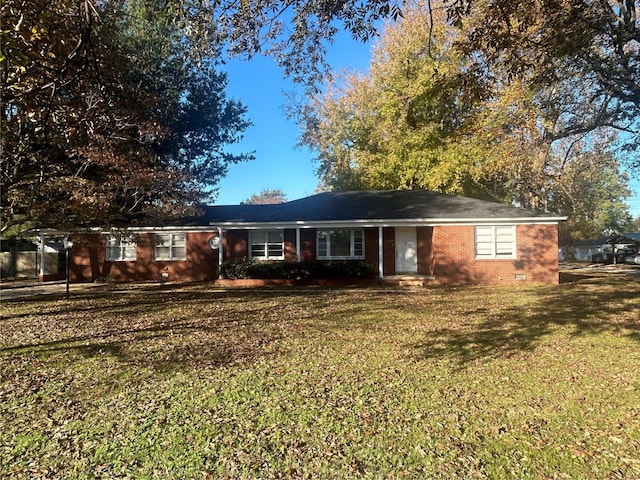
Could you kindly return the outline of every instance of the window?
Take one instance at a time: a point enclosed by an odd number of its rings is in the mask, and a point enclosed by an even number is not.
[[[282,230],[275,230],[271,231],[250,231],[250,257],[254,259],[263,260],[284,260],[284,235]]]
[[[476,258],[515,258],[516,254],[515,241],[515,226],[511,225],[505,226],[475,226],[475,236]]]
[[[106,243],[106,257],[107,261],[136,261],[136,241],[134,236],[116,235],[112,234],[107,236]]]
[[[155,253],[154,260],[186,260],[186,233],[164,233],[162,234],[155,234]]]
[[[317,236],[317,257],[320,259],[355,259],[364,257],[364,236],[362,230],[353,230],[344,229],[340,230],[318,231]]]

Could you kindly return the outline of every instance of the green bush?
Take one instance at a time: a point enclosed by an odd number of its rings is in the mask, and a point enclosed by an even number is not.
[[[249,260],[234,260],[221,263],[221,276],[226,279],[292,279],[301,280],[324,279],[353,279],[374,278],[376,274],[375,267],[363,261],[348,261],[291,262],[279,261],[268,262]]]

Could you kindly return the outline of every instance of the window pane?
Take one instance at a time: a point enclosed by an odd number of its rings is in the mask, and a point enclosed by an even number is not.
[[[496,243],[496,255],[499,256],[511,256],[513,252],[512,245],[511,243],[505,244],[498,243],[497,245]]]
[[[346,257],[351,256],[351,232],[347,230],[337,230],[332,232],[331,231],[330,242],[330,256],[335,257]]]
[[[167,248],[170,244],[170,235],[164,234],[156,234],[155,237],[155,243],[156,247],[162,247],[167,246]]]
[[[156,259],[165,260],[170,260],[170,235],[166,234],[155,234],[155,249]]]
[[[170,248],[167,246],[156,246],[156,259],[163,260],[169,260],[170,258]]]
[[[282,244],[269,244],[268,247],[268,256],[272,258],[275,257],[282,257],[283,255],[283,249]]]
[[[363,256],[363,243],[364,245],[363,233],[361,230],[357,230],[353,232],[354,251],[353,254],[355,256]]]
[[[129,243],[125,246],[124,253],[124,258],[127,260],[135,260],[136,258],[136,244],[134,243]]]
[[[183,246],[174,246],[172,252],[172,258],[175,259],[185,259],[186,257],[186,248]]]
[[[514,232],[514,228],[510,226],[496,226],[496,256],[510,256],[513,254]]]
[[[135,237],[124,237],[120,235],[109,235],[106,242],[107,246],[106,253],[108,261],[136,260],[136,242]]]
[[[262,244],[266,243],[266,232],[262,231],[252,231],[251,234],[252,243],[254,244],[258,244],[262,243]]]
[[[476,249],[476,255],[479,256],[486,256],[491,257],[493,254],[493,250],[491,245],[481,244],[483,245],[478,245]]]
[[[266,256],[266,249],[264,244],[252,244],[251,249],[251,253],[252,257],[262,257],[262,258]]]
[[[271,243],[283,243],[283,231],[269,231],[268,234],[268,242]]]
[[[186,246],[186,235],[184,234],[173,234],[173,246],[184,247]]]
[[[318,256],[321,257],[326,257],[328,256],[327,247],[327,232],[321,232],[323,231],[319,232],[318,233]]]

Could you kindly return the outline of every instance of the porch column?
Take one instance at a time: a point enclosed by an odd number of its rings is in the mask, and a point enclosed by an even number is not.
[[[224,255],[223,251],[224,247],[223,238],[223,230],[220,226],[218,229],[219,244],[218,253],[218,278],[222,280],[221,267],[222,262],[223,264]]]
[[[301,232],[300,227],[296,227],[296,250],[297,262],[301,262],[301,240],[300,235],[301,237]]]
[[[379,278],[383,278],[384,276],[383,265],[383,227],[379,225],[378,230],[378,257],[379,261],[378,262]]]

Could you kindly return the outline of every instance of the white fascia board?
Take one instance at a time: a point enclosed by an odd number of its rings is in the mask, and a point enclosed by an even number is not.
[[[246,229],[250,230],[263,229],[308,228],[333,228],[340,227],[344,228],[353,227],[363,228],[368,227],[422,226],[438,226],[479,225],[484,224],[488,225],[503,224],[540,224],[551,225],[556,224],[560,221],[566,220],[567,217],[524,217],[522,218],[481,218],[459,219],[436,218],[432,219],[362,219],[327,221],[303,221],[281,222],[227,222],[211,223],[211,228],[234,229]]]
[[[211,226],[206,226],[173,226],[151,227],[127,227],[107,229],[96,227],[84,229],[85,231],[93,233],[109,234],[122,231],[137,233],[171,232],[182,232],[186,233],[199,232],[216,232],[215,227]]]
[[[57,235],[60,236],[67,235],[71,235],[73,232],[66,230],[61,230],[54,228],[38,228],[31,230],[34,232],[38,235],[53,236]]]

